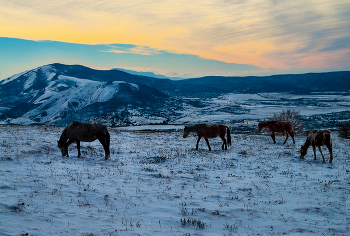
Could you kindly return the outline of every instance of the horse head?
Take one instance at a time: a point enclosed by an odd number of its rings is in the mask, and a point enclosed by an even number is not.
[[[189,127],[185,126],[183,134],[183,138],[186,138],[190,133]]]
[[[300,158],[304,158],[304,157],[307,153],[307,148],[305,144],[303,144],[300,149],[300,155],[301,153]]]
[[[68,152],[68,146],[65,144],[63,140],[56,141],[58,142],[58,147],[60,150],[62,154],[62,156],[64,156],[69,157]]]

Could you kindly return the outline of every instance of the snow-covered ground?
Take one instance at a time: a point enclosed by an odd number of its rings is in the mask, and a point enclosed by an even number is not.
[[[214,98],[201,99],[193,98],[193,101],[201,102],[201,106],[197,107],[189,104],[183,105],[182,110],[177,112],[180,115],[172,119],[172,123],[176,124],[193,123],[232,123],[245,121],[247,122],[251,121],[255,122],[271,118],[274,114],[279,113],[283,110],[294,110],[299,112],[301,116],[322,115],[346,111],[350,111],[350,95],[346,94],[319,94],[303,95],[280,93],[261,93],[257,94],[227,94]]]
[[[233,134],[230,150],[222,151],[219,138],[210,140],[212,151],[208,151],[204,139],[200,143],[200,150],[194,150],[196,139],[193,135],[183,140],[181,132],[159,132],[110,129],[112,158],[105,161],[102,147],[97,141],[90,143],[82,143],[82,158],[77,158],[77,151],[74,144],[69,148],[70,158],[62,157],[57,146],[57,141],[63,129],[58,127],[34,126],[0,126],[0,235],[18,235],[22,234],[37,235],[218,235],[347,235],[349,222],[348,186],[349,182],[350,160],[349,141],[338,137],[337,133],[333,133],[334,163],[322,163],[320,153],[314,162],[311,147],[305,159],[299,159],[298,150],[305,140],[306,136],[297,136],[295,146],[290,139],[283,146],[284,136],[276,136],[277,144],[273,144],[269,135],[255,135]],[[329,160],[328,150],[323,148],[324,156]]]
[[[4,113],[10,109],[5,107],[0,107],[0,124],[26,125],[39,123],[60,125],[62,126],[67,125],[72,121],[72,117],[63,114],[78,114],[87,122],[96,123],[103,123],[107,125],[129,125],[138,126],[156,124],[171,124],[176,125],[206,123],[223,123],[230,124],[246,122],[256,122],[268,119],[275,114],[287,109],[298,111],[301,116],[305,118],[316,115],[323,116],[342,112],[346,112],[350,110],[350,97],[349,93],[339,94],[326,93],[318,94],[304,95],[281,93],[237,94],[227,94],[212,98],[170,98],[163,104],[152,109],[136,107],[122,108],[122,110],[103,115],[99,114],[91,116],[89,113],[85,114],[79,110],[84,108],[97,102],[103,102],[113,97],[121,83],[115,81],[113,85],[104,86],[102,82],[90,81],[92,82],[75,80],[64,77],[60,77],[59,83],[76,83],[84,85],[80,88],[84,93],[71,92],[72,90],[66,91],[67,95],[57,94],[55,96],[49,91],[58,89],[56,86],[48,87],[46,93],[36,100],[37,103],[42,102],[40,106],[28,112],[22,116],[12,119],[6,119]],[[133,89],[137,89],[136,84],[128,84]],[[350,119],[346,116],[341,118],[347,122]],[[33,120],[37,118],[41,118],[36,121]]]

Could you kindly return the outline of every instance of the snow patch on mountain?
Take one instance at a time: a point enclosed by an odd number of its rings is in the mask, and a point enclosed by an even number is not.
[[[29,71],[24,71],[24,72],[14,75],[8,78],[3,80],[3,81],[0,82],[0,85],[4,85],[10,82],[15,80],[21,76],[27,73]]]
[[[102,103],[110,101],[120,91],[120,84],[124,84],[130,87],[133,91],[137,91],[140,87],[136,84],[131,84],[121,81],[115,81],[111,83],[95,81],[59,75],[57,80],[52,81],[53,73],[50,73],[48,78],[50,81],[45,89],[43,94],[32,103],[40,105],[23,115],[22,118],[26,120],[40,119],[40,122],[44,123],[58,119],[64,115],[66,111],[75,112],[87,106],[97,103]],[[32,84],[35,80],[35,76],[30,76],[28,84]],[[26,88],[31,88],[27,84]]]

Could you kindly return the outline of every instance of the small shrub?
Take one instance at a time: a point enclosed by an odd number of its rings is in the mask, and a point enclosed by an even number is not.
[[[188,225],[192,225],[196,227],[198,230],[198,228],[201,229],[205,228],[205,226],[206,224],[200,220],[193,219],[189,218],[187,220],[184,218],[185,219],[180,219],[180,223],[184,226]]]
[[[343,124],[338,126],[339,136],[345,139],[350,139],[350,124]]]
[[[304,128],[304,122],[300,120],[300,111],[297,111],[288,109],[289,110],[284,111],[283,109],[282,112],[278,113],[273,115],[270,119],[271,120],[282,122],[282,121],[286,122],[290,122],[292,124],[294,132],[296,133],[300,133],[303,132]]]
[[[234,225],[236,224],[230,225],[226,222],[226,224],[224,224],[225,229],[227,229],[231,231],[232,232],[236,231],[238,228],[238,226]]]

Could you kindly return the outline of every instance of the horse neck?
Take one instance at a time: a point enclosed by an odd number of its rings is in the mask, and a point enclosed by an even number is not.
[[[260,122],[259,127],[260,125],[261,129],[266,127],[267,129],[269,127],[270,123],[269,121],[263,121],[265,122]]]
[[[311,142],[309,138],[307,138],[303,146],[307,149],[308,149],[308,148],[311,144]]]
[[[190,132],[196,132],[197,131],[197,127],[193,126],[187,126],[187,130]]]
[[[68,138],[67,137],[67,128],[69,127],[66,127],[62,133],[59,140],[60,142],[64,142],[65,143]]]

